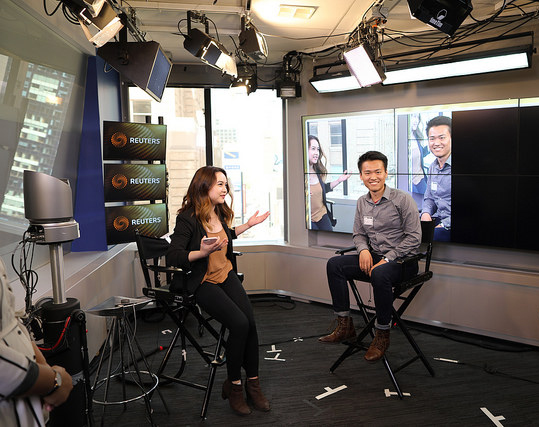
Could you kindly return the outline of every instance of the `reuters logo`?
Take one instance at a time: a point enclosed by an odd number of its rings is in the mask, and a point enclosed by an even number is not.
[[[116,148],[120,148],[124,147],[127,143],[127,137],[124,133],[120,132],[117,132],[113,134],[111,138],[111,142]]]
[[[119,190],[125,188],[128,182],[127,178],[125,175],[121,174],[117,174],[112,177],[112,183],[113,187]]]
[[[124,231],[128,228],[129,224],[129,219],[124,216],[119,216],[114,219],[113,224],[114,228],[119,232]]]

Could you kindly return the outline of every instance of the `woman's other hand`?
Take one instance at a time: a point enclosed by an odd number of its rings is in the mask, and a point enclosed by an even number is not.
[[[228,244],[228,239],[223,239],[221,240],[219,236],[214,240],[206,241],[207,237],[201,238],[200,247],[200,251],[203,257],[208,256],[212,253],[216,251],[220,250]]]

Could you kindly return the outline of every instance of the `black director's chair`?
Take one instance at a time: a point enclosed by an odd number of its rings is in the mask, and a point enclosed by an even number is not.
[[[431,376],[435,375],[434,370],[410,333],[408,327],[401,317],[424,283],[432,278],[430,267],[432,253],[434,230],[435,226],[434,221],[421,221],[422,235],[422,242],[419,254],[410,256],[397,260],[402,266],[404,272],[406,264],[424,259],[424,270],[420,268],[417,275],[396,285],[393,290],[393,299],[392,318],[401,330],[416,353],[416,356],[394,369],[390,365],[385,354],[382,359],[384,366],[387,371],[399,397],[403,399],[403,394],[394,374],[420,358]],[[361,342],[368,335],[374,337],[374,327],[376,315],[371,314],[366,310],[374,311],[374,307],[365,304],[362,299],[354,280],[349,280],[348,282],[366,325],[354,340],[346,342],[347,348],[331,367],[329,372],[334,372],[345,359],[358,352],[369,348]],[[356,250],[355,246],[335,251],[341,255]],[[395,309],[395,303],[398,299],[403,303]],[[408,291],[410,291],[407,295],[403,295]]]
[[[187,274],[191,273],[180,268],[163,265],[169,244],[165,239],[143,236],[136,230],[135,235],[140,261],[146,284],[143,290],[144,295],[153,299],[162,307],[175,324],[177,328],[160,365],[156,373],[160,380],[160,385],[174,382],[205,391],[200,417],[205,418],[217,368],[225,363],[224,348],[226,344],[224,337],[226,328],[222,325],[219,332],[208,322],[212,319],[203,317],[200,309],[197,305],[194,294],[185,288],[176,292],[170,291],[169,286],[173,274]],[[186,366],[187,341],[191,344],[209,367],[209,373],[205,384],[200,384],[181,378]],[[209,352],[204,349],[186,326],[186,321],[189,316],[194,316],[198,322],[200,336],[206,330],[214,337],[216,341],[213,351]],[[180,339],[180,366],[175,375],[168,375],[164,373],[166,367],[177,344]],[[162,273],[166,278],[166,283],[162,285],[161,280]],[[150,272],[154,273],[152,278]]]

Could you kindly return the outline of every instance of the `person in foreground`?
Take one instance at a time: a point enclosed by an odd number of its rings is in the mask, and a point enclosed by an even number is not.
[[[167,256],[167,263],[191,271],[186,277],[186,285],[190,291],[195,291],[196,303],[229,330],[226,347],[227,369],[228,378],[223,384],[222,397],[229,400],[230,406],[237,414],[246,415],[252,412],[244,397],[241,373],[241,367],[245,369],[247,377],[245,387],[247,396],[257,410],[270,411],[270,403],[261,391],[258,375],[259,362],[258,355],[258,336],[252,308],[248,297],[235,271],[232,240],[250,228],[262,222],[269,216],[269,211],[259,216],[257,211],[246,223],[230,229],[233,219],[233,211],[224,198],[230,193],[226,171],[214,166],[205,166],[196,171],[177,215],[176,224]],[[180,277],[174,277],[170,287],[174,290],[175,282]],[[214,241],[206,241],[206,238],[215,238]]]
[[[350,314],[350,301],[347,280],[352,279],[371,282],[373,288],[376,314],[375,336],[364,357],[371,362],[381,359],[389,346],[389,339],[393,298],[392,288],[398,281],[417,275],[418,267],[417,262],[406,269],[403,278],[402,266],[396,262],[397,259],[417,252],[421,242],[421,227],[417,205],[408,193],[388,187],[385,182],[388,175],[387,168],[388,159],[385,155],[376,151],[369,151],[360,156],[358,164],[361,179],[370,192],[358,198],[353,230],[353,241],[358,254],[331,257],[327,264],[327,276],[333,304],[333,308],[338,320],[335,330],[329,335],[319,338],[321,342],[337,343],[353,338],[357,335]]]
[[[47,413],[66,401],[73,387],[71,377],[63,367],[57,366],[50,366],[22,323],[16,316],[14,307],[15,296],[8,284],[4,264],[0,258],[0,426],[5,427],[23,426],[28,427],[45,427],[45,420]]]

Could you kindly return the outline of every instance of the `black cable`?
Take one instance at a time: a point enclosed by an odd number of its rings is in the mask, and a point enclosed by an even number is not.
[[[62,4],[61,2],[58,2],[57,6],[55,8],[52,13],[49,13],[47,9],[46,2],[48,0],[43,0],[43,4],[44,10],[47,16],[53,16],[57,11]]]

